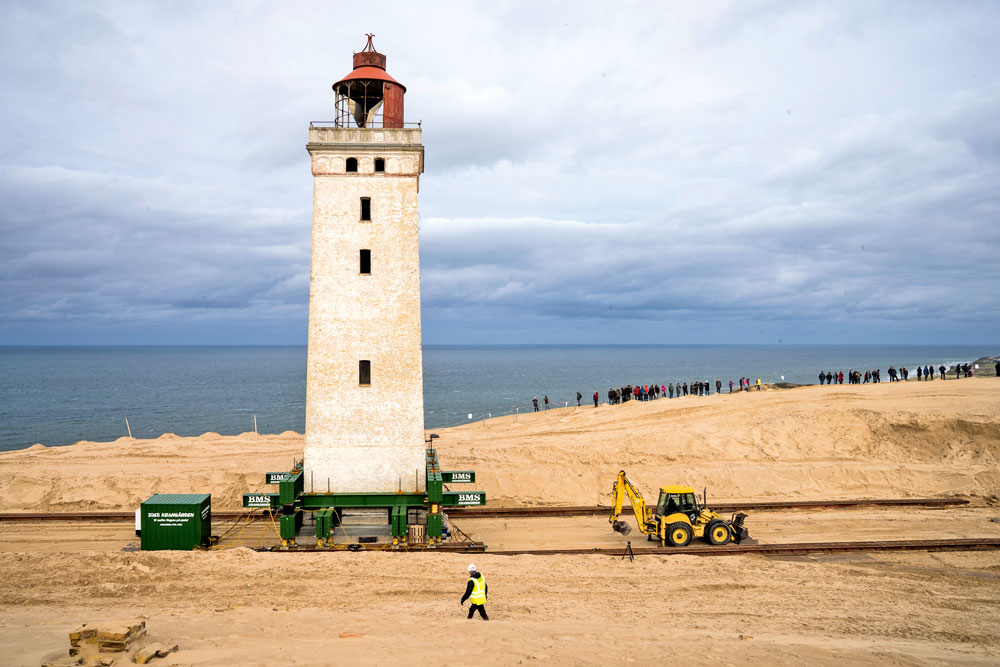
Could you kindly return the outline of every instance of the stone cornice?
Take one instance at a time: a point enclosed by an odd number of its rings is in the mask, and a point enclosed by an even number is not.
[[[305,146],[310,153],[320,151],[343,152],[369,152],[373,153],[384,152],[388,150],[394,151],[415,152],[423,152],[424,148],[422,144],[387,144],[365,143],[309,143]]]
[[[311,126],[308,131],[309,144],[361,144],[384,145],[421,145],[422,139],[422,130],[418,128],[361,128],[317,127]]]

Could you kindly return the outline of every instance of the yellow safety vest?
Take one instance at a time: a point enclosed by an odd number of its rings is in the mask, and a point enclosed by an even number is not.
[[[486,586],[484,577],[480,574],[479,578],[470,577],[470,580],[473,584],[473,589],[470,598],[471,604],[478,605],[483,605],[486,601]]]

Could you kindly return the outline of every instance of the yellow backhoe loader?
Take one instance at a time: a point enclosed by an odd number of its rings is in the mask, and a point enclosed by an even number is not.
[[[625,521],[619,520],[625,496],[628,496],[640,531],[648,536],[649,540],[658,539],[660,545],[685,546],[695,538],[703,538],[712,545],[723,545],[733,542],[738,544],[749,536],[743,523],[747,515],[739,512],[728,520],[706,507],[699,507],[693,488],[682,486],[671,486],[661,487],[656,507],[647,507],[643,495],[632,485],[623,469],[618,474],[612,490],[613,505],[609,521],[616,532],[627,535],[632,529]]]

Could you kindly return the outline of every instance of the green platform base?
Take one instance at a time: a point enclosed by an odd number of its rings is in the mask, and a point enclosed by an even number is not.
[[[278,483],[278,493],[244,493],[243,506],[249,508],[259,507],[277,510],[281,513],[279,531],[283,546],[293,545],[302,527],[304,512],[314,513],[317,544],[321,546],[329,540],[333,528],[338,522],[343,510],[355,508],[385,508],[388,512],[394,545],[407,540],[409,510],[417,508],[425,510],[426,520],[426,540],[428,544],[441,544],[443,532],[443,518],[442,509],[448,507],[486,505],[486,493],[479,491],[457,492],[443,490],[444,483],[464,483],[476,480],[474,471],[440,471],[436,450],[426,449],[425,493],[304,493],[302,460],[288,474],[266,473],[267,484]]]

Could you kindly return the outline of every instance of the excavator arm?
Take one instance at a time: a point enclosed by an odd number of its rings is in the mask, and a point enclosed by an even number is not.
[[[624,521],[619,520],[623,507],[624,497],[628,497],[640,531],[647,534],[650,530],[646,525],[646,516],[645,501],[641,493],[631,483],[623,469],[618,474],[613,486],[612,492],[613,502],[609,521],[616,532],[626,535],[631,532],[631,527]]]

